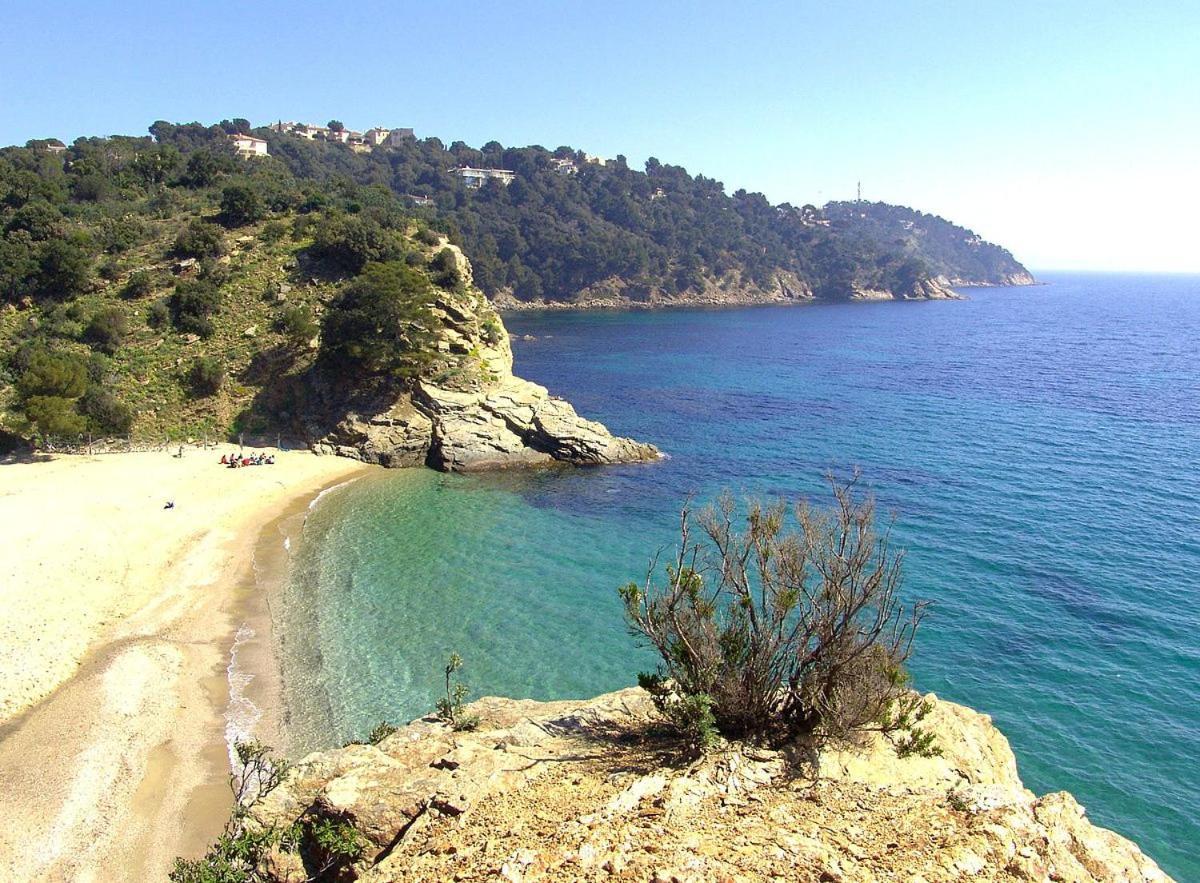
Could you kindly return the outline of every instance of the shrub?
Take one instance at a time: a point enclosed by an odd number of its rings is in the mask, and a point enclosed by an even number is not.
[[[435,231],[427,227],[422,227],[417,233],[416,238],[422,243],[428,246],[433,247],[438,246],[441,242],[441,236]]]
[[[213,358],[201,357],[194,362],[188,373],[188,383],[195,397],[206,397],[214,395],[220,390],[224,382],[225,374],[223,366]]]
[[[144,297],[154,289],[154,277],[150,271],[143,269],[133,272],[122,289],[122,296],[132,299]]]
[[[387,721],[383,721],[374,728],[368,735],[367,740],[369,744],[375,745],[382,741],[396,732],[398,728],[394,725]]]
[[[470,691],[467,685],[457,680],[454,676],[463,667],[463,660],[459,654],[452,652],[444,669],[445,677],[445,697],[438,700],[436,704],[437,717],[450,724],[454,730],[471,730],[479,725],[479,716],[465,713],[464,703]]]
[[[202,258],[220,256],[224,248],[223,234],[220,227],[197,219],[193,221],[177,235],[173,248],[173,253],[182,257]]]
[[[906,611],[898,599],[903,554],[890,548],[890,527],[876,532],[873,499],[855,496],[856,477],[845,484],[829,479],[835,503],[827,512],[802,503],[790,510],[784,503],[751,502],[746,509],[744,533],[735,528],[738,508],[728,493],[698,517],[703,539],[694,542],[689,507],[682,511],[680,546],[662,584],[656,586],[653,566],[643,588],[631,583],[620,590],[631,631],[649,642],[662,658],[659,674],[644,678],[659,691],[658,703],[709,701],[715,726],[726,737],[779,742],[802,734],[841,738],[866,729],[897,729],[915,704],[903,669],[925,609],[923,602]]]
[[[402,257],[404,250],[397,235],[374,221],[362,217],[338,215],[330,215],[323,219],[317,227],[312,248],[313,254],[351,273],[358,273],[369,263],[387,262],[397,260]]]
[[[289,769],[287,762],[273,759],[269,748],[257,742],[234,744],[239,766],[229,778],[234,800],[234,807],[219,838],[201,858],[192,860],[177,858],[168,878],[173,883],[250,883],[267,879],[258,872],[260,864],[275,845],[284,845],[285,833],[270,829],[257,829],[248,824],[256,804],[278,787]]]
[[[265,216],[265,208],[258,194],[247,184],[232,184],[223,189],[221,201],[221,210],[222,220],[229,226],[238,227],[257,222]]]
[[[101,278],[108,282],[115,281],[121,274],[121,266],[119,262],[112,259],[102,261],[98,269],[98,273]]]
[[[178,283],[170,300],[171,318],[176,329],[182,333],[194,333],[203,338],[210,337],[214,330],[211,316],[220,308],[221,294],[219,290],[212,282],[205,280],[192,280]]]
[[[132,426],[133,418],[131,409],[102,387],[91,386],[80,401],[80,409],[90,418],[93,425],[99,432],[119,435],[125,435]]]
[[[295,347],[303,346],[313,339],[319,331],[319,326],[308,307],[303,305],[287,306],[280,315],[276,323],[277,329],[287,337],[289,343]]]
[[[434,282],[445,288],[452,289],[463,281],[456,254],[451,248],[447,247],[439,251],[430,262],[429,266]]]
[[[170,319],[170,311],[167,305],[164,301],[160,300],[153,303],[147,308],[146,317],[146,321],[148,326],[155,329],[159,329],[166,326]]]
[[[111,355],[120,348],[128,331],[128,323],[124,312],[116,307],[107,307],[101,309],[94,314],[83,333],[84,340],[100,351]]]
[[[288,229],[286,225],[281,221],[271,221],[264,225],[259,235],[262,240],[267,243],[275,243],[280,241],[287,235]]]

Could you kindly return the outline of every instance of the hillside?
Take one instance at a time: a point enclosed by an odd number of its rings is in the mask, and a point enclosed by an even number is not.
[[[539,146],[508,148],[492,141],[477,150],[459,141],[447,147],[438,139],[405,137],[373,149],[261,128],[253,133],[266,140],[270,153],[299,179],[386,187],[404,198],[417,215],[450,234],[472,261],[480,289],[507,307],[566,303],[607,305],[684,302],[731,303],[867,297],[923,298],[952,296],[927,265],[925,255],[868,232],[834,229],[814,206],[772,205],[760,194],[739,190],[727,195],[723,183],[650,158],[643,171],[630,168],[622,155],[605,161],[565,145],[552,151]],[[156,123],[152,130],[159,140],[186,150],[209,143],[212,127]],[[506,170],[505,181],[486,179],[476,189],[454,171],[463,168]],[[964,265],[949,275],[970,280],[976,268]]]
[[[9,440],[34,438],[59,445],[104,438],[145,443],[242,437],[254,445],[283,439],[386,465],[428,464],[443,469],[487,468],[557,459],[585,463],[654,457],[653,448],[613,437],[544,390],[513,376],[508,336],[497,314],[473,283],[469,264],[457,249],[383,189],[298,180],[277,162],[238,158],[223,135],[207,150],[184,150],[146,138],[82,139],[63,151],[44,143],[0,151],[0,292],[0,426]]]
[[[939,217],[903,207],[877,202],[830,202],[823,209],[823,215],[830,221],[832,228],[852,236],[863,236],[877,242],[888,243],[921,260],[931,272],[955,286],[998,285],[1026,285],[1035,283],[1032,275],[1008,250],[984,240],[973,232]]]

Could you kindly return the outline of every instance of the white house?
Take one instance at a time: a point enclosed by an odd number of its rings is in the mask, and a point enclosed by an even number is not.
[[[508,170],[490,168],[486,169],[467,167],[458,167],[451,171],[464,180],[465,186],[471,189],[481,189],[488,180],[493,179],[499,180],[505,187],[515,179],[515,173]]]
[[[564,176],[576,174],[579,170],[576,164],[572,159],[566,158],[551,158],[551,165],[554,171],[559,174]]]
[[[242,157],[249,157],[268,156],[267,144],[265,140],[242,134],[237,134],[229,136],[238,155]]]

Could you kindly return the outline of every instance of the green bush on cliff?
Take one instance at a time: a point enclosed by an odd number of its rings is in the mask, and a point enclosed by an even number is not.
[[[779,743],[801,735],[840,739],[867,729],[892,730],[911,726],[912,709],[920,702],[909,689],[904,666],[926,607],[922,602],[906,609],[899,600],[902,554],[890,547],[890,528],[876,529],[873,499],[855,494],[856,477],[845,484],[830,478],[834,504],[828,509],[751,501],[742,513],[728,494],[696,517],[686,506],[682,514],[680,545],[661,582],[649,573],[645,585],[629,584],[620,590],[631,631],[654,647],[662,661],[659,673],[641,678],[659,706],[696,745],[704,742],[708,709],[716,729],[726,737]],[[914,752],[931,750],[923,736],[909,736]]]

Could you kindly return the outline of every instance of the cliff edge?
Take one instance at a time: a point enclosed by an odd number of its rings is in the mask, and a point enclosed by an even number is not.
[[[922,727],[936,733],[941,757],[904,756],[888,737],[876,733],[859,746],[818,751],[800,745],[781,752],[730,745],[691,765],[673,754],[677,744],[662,732],[646,692],[631,688],[586,701],[540,702],[485,698],[470,707],[482,720],[476,732],[456,732],[434,719],[420,719],[377,742],[308,755],[252,810],[259,826],[303,832],[287,851],[277,848],[266,861],[268,879],[303,879],[315,869],[333,865],[314,832],[331,823],[353,826],[362,847],[357,861],[338,863],[327,879],[364,881],[535,880],[748,881],[760,880],[903,881],[910,883],[964,880],[1164,881],[1169,879],[1135,844],[1088,821],[1084,809],[1065,791],[1037,797],[1022,785],[1008,742],[985,715],[935,698]]]

